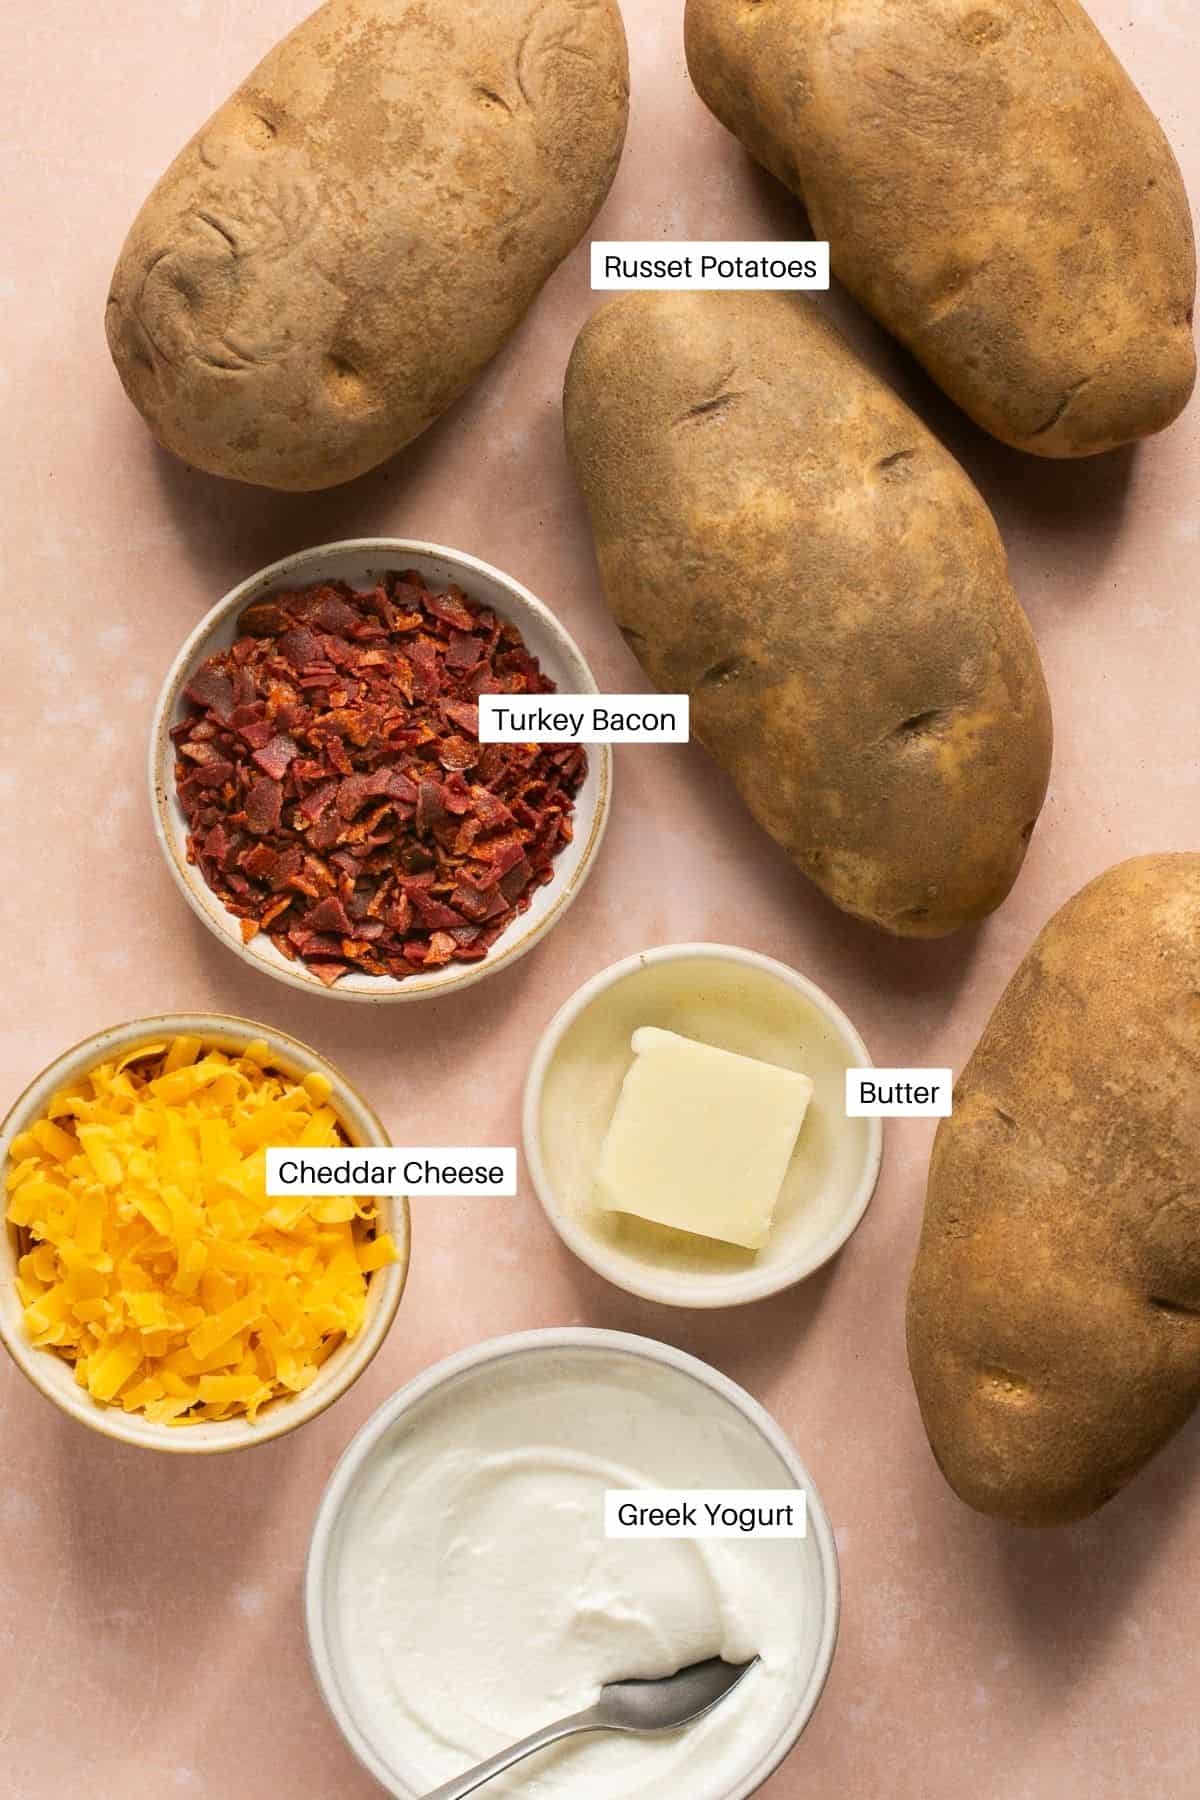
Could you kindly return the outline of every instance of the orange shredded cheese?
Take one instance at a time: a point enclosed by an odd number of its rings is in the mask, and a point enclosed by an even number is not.
[[[314,1072],[298,1083],[270,1067],[268,1045],[257,1041],[237,1055],[206,1047],[195,1037],[142,1046],[99,1067],[51,1100],[45,1114],[12,1143],[7,1219],[22,1234],[17,1283],[32,1341],[72,1362],[78,1383],[95,1399],[167,1424],[256,1415],[272,1400],[304,1390],[338,1344],[362,1328],[369,1276],[398,1259],[393,1238],[374,1229],[375,1210],[365,1199],[273,1199],[264,1193],[267,1146],[338,1147],[347,1142],[330,1103],[329,1081]]]

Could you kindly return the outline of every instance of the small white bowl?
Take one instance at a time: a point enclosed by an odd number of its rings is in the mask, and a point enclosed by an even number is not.
[[[0,1231],[0,1339],[22,1373],[64,1413],[106,1436],[156,1451],[199,1454],[247,1449],[279,1438],[321,1414],[352,1386],[377,1354],[395,1317],[405,1287],[410,1259],[410,1215],[406,1199],[379,1199],[379,1230],[393,1234],[400,1261],[373,1273],[368,1284],[365,1322],[358,1335],[339,1346],[304,1392],[272,1402],[253,1425],[245,1418],[170,1426],[96,1402],[77,1384],[71,1365],[51,1349],[32,1345],[26,1332],[16,1282],[20,1235],[6,1221]],[[351,1144],[387,1146],[391,1141],[381,1121],[345,1076],[301,1042],[276,1029],[226,1015],[181,1014],[143,1018],[109,1028],[65,1051],[23,1092],[0,1127],[0,1171],[6,1172],[12,1141],[42,1115],[53,1094],[91,1069],[140,1045],[179,1035],[196,1036],[209,1046],[238,1052],[257,1039],[268,1043],[272,1065],[296,1079],[317,1072],[332,1084],[331,1104]]]
[[[795,1614],[804,1624],[788,1718],[722,1800],[749,1800],[794,1748],[820,1700],[835,1653],[840,1615],[840,1578],[833,1530],[820,1497],[796,1449],[772,1417],[744,1389],[701,1361],[667,1344],[631,1334],[580,1327],[534,1330],[491,1340],[444,1360],[399,1391],[368,1420],[346,1449],[326,1488],[314,1523],[305,1576],[305,1613],[310,1656],[320,1691],[353,1753],[395,1800],[419,1800],[419,1793],[396,1767],[356,1690],[339,1637],[337,1600],[348,1524],[357,1490],[382,1439],[394,1432],[416,1433],[423,1404],[467,1382],[484,1381],[507,1359],[560,1359],[569,1354],[627,1361],[634,1372],[646,1362],[672,1372],[684,1384],[697,1382],[729,1410],[722,1441],[732,1456],[740,1432],[747,1447],[747,1486],[803,1490],[807,1497],[807,1537],[802,1541],[803,1578],[796,1583]]]
[[[576,798],[574,838],[555,859],[553,880],[537,889],[527,912],[520,914],[482,962],[452,964],[399,981],[352,971],[328,988],[310,969],[283,956],[264,933],[244,945],[238,922],[187,858],[187,824],[177,797],[174,773],[176,758],[169,731],[188,713],[183,689],[206,657],[234,642],[238,617],[249,604],[273,593],[333,580],[368,588],[388,573],[416,569],[435,590],[456,582],[465,593],[520,629],[526,646],[561,692],[598,692],[593,673],[575,642],[549,608],[513,578],[465,553],[418,541],[374,538],[323,545],[289,556],[245,580],[214,607],[188,638],[168,673],[156,707],[150,739],[149,780],[155,833],[171,874],[191,908],[220,941],[256,969],[309,993],[374,1004],[446,997],[514,964],[556,925],[582,889],[604,838],[611,800],[612,752],[608,745],[588,748],[588,773]]]
[[[830,1260],[857,1229],[877,1185],[882,1155],[882,1125],[878,1119],[848,1119],[845,1114],[845,1070],[872,1065],[866,1046],[848,1018],[819,987],[783,963],[743,948],[698,943],[659,947],[624,959],[592,978],[561,1007],[539,1041],[525,1086],[523,1120],[524,1151],[533,1184],[549,1220],[568,1247],[593,1270],[632,1294],[661,1303],[692,1308],[724,1307],[758,1301],[804,1279]],[[593,1176],[625,1075],[632,1063],[631,1032],[648,1024],[807,1074],[814,1082],[814,1096],[783,1186],[769,1244],[757,1253],[602,1210],[592,1199]]]

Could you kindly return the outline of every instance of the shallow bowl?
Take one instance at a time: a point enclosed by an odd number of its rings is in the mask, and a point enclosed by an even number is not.
[[[416,569],[435,590],[451,583],[519,628],[526,645],[561,692],[596,693],[596,681],[578,646],[548,607],[513,578],[465,553],[414,540],[379,538],[347,541],[317,547],[287,557],[243,581],[208,613],[183,645],[165,680],[155,711],[150,740],[149,783],[155,834],[173,879],[193,911],[222,943],[251,967],[309,993],[380,1005],[448,996],[511,966],[554,928],[583,888],[603,841],[612,795],[612,751],[608,745],[588,748],[588,773],[576,798],[574,838],[555,859],[553,880],[537,889],[527,912],[520,914],[482,962],[452,964],[402,980],[350,972],[328,987],[301,961],[290,962],[263,933],[244,945],[239,922],[208,885],[198,867],[187,860],[187,822],[175,790],[175,749],[169,734],[188,712],[183,690],[205,659],[234,642],[238,616],[252,602],[279,592],[336,580],[367,588],[389,573]]]
[[[712,1416],[726,1457],[735,1458],[746,1479],[725,1485],[804,1492],[807,1497],[807,1533],[789,1564],[794,1587],[789,1614],[798,1620],[795,1661],[785,1701],[719,1800],[748,1800],[791,1752],[818,1704],[835,1652],[840,1606],[838,1561],[832,1528],[817,1490],[791,1442],[770,1415],[740,1387],[703,1362],[667,1344],[625,1333],[575,1327],[533,1331],[485,1342],[437,1364],[391,1398],[364,1425],[341,1458],[321,1501],[311,1538],[305,1584],[306,1620],[310,1653],[318,1685],[350,1748],[385,1790],[400,1800],[416,1800],[428,1787],[418,1785],[403,1743],[390,1744],[356,1678],[345,1633],[363,1631],[362,1608],[338,1604],[347,1587],[346,1557],[353,1538],[355,1505],[374,1472],[373,1459],[393,1442],[411,1449],[420,1445],[423,1424],[472,1383],[489,1396],[502,1365],[516,1361],[532,1374],[540,1363],[561,1367],[566,1359],[580,1357],[584,1380],[606,1378],[615,1362],[622,1380],[635,1389],[647,1365],[655,1365],[679,1385],[677,1406],[690,1407],[689,1391],[696,1383],[717,1401]],[[455,1670],[445,1670],[445,1688],[453,1692]],[[511,1629],[519,1633],[522,1621],[517,1611]],[[395,1629],[410,1630],[400,1619]]]
[[[35,1346],[28,1337],[16,1285],[19,1233],[7,1223],[0,1232],[0,1340],[26,1377],[64,1413],[104,1435],[145,1448],[179,1454],[213,1453],[247,1449],[279,1438],[323,1413],[353,1385],[378,1352],[394,1319],[404,1291],[410,1258],[410,1217],[406,1199],[378,1199],[378,1230],[394,1235],[400,1261],[370,1275],[365,1323],[357,1336],[339,1345],[304,1392],[271,1402],[252,1425],[246,1418],[168,1426],[93,1400],[76,1382],[71,1365],[49,1348]],[[41,1116],[54,1093],[101,1063],[165,1036],[188,1035],[218,1049],[238,1052],[257,1039],[268,1043],[272,1065],[296,1079],[316,1071],[331,1082],[331,1103],[352,1146],[388,1146],[391,1141],[381,1121],[349,1080],[308,1046],[273,1028],[222,1014],[146,1017],[102,1031],[63,1053],[36,1078],[15,1103],[0,1129],[0,1170],[7,1170],[11,1141]]]
[[[591,1268],[627,1292],[665,1304],[701,1308],[730,1306],[760,1300],[808,1277],[837,1254],[860,1223],[877,1184],[882,1156],[882,1123],[877,1119],[849,1119],[845,1112],[845,1070],[872,1065],[863,1039],[836,1003],[807,977],[777,960],[737,947],[693,942],[650,949],[614,964],[585,983],[555,1014],[537,1046],[525,1086],[523,1132],[527,1166],[542,1206],[564,1243]],[[591,1189],[601,1150],[633,1052],[629,1043],[634,1029],[648,1024],[731,1051],[803,1072],[814,1082],[813,1098],[785,1178],[769,1243],[757,1253],[599,1208]]]

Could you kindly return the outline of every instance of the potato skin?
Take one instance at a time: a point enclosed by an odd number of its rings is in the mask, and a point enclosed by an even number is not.
[[[788,0],[687,0],[686,45],[691,78],[708,106],[758,160],[804,200],[817,236],[830,239],[833,270],[864,306],[917,357],[936,382],[984,428],[1012,446],[1050,458],[1103,452],[1165,428],[1183,411],[1195,383],[1196,365],[1191,323],[1196,281],[1194,233],[1180,171],[1161,128],[1077,0]]]
[[[868,372],[812,303],[772,294],[633,294],[599,309],[578,337],[563,396],[569,455],[588,506],[609,606],[651,680],[662,690],[691,694],[693,733],[731,774],[753,815],[838,907],[897,935],[935,938],[977,920],[1001,903],[1017,875],[1046,791],[1051,747],[1050,707],[1032,634],[1008,582],[1005,553],[991,516],[960,466],[895,395]]]
[[[143,206],[118,261],[106,315],[109,344],[126,390],[163,446],[209,472],[277,489],[310,491],[361,475],[409,443],[461,394],[508,338],[549,276],[587,230],[616,173],[627,121],[629,66],[617,0],[330,0],[273,50],[176,159]]]
[[[1200,1399],[1200,854],[1166,854],[1130,860],[1092,882],[1051,920],[1014,976],[957,1087],[954,1116],[940,1124],[933,1153],[923,1231],[908,1301],[908,1356],[929,1441],[946,1478],[962,1499],[982,1512],[1034,1526],[1074,1521],[1100,1508],[1169,1440]]]

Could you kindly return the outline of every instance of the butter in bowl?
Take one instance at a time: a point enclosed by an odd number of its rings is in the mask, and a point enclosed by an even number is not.
[[[539,1044],[525,1087],[524,1134],[527,1163],[544,1210],[566,1244],[599,1274],[641,1297],[681,1306],[718,1307],[757,1300],[805,1278],[835,1255],[860,1223],[876,1185],[883,1151],[881,1121],[845,1116],[846,1070],[871,1065],[865,1044],[846,1016],[816,985],[782,963],[737,947],[686,943],[643,952],[600,973],[559,1009]]]

